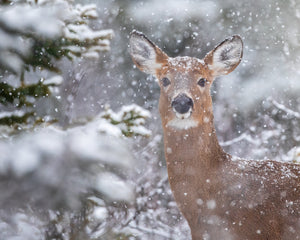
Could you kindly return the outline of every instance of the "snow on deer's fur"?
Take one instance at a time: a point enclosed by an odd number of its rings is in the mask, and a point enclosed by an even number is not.
[[[159,102],[159,108],[164,134],[164,145],[170,186],[179,208],[189,224],[193,240],[208,239],[214,240],[225,239],[273,240],[282,239],[290,240],[300,239],[300,165],[271,161],[263,161],[245,160],[234,157],[223,151],[219,144],[214,127],[212,101],[210,94],[210,87],[215,78],[221,75],[226,75],[235,69],[241,61],[243,50],[243,44],[240,36],[233,36],[225,40],[205,56],[203,60],[190,57],[169,57],[143,34],[134,30],[130,37],[130,53],[135,64],[143,72],[155,75],[159,81],[161,92]]]

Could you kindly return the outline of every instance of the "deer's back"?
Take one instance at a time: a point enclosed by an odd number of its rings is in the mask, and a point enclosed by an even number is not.
[[[256,161],[237,159],[231,158],[225,165],[213,171],[212,178],[206,183],[208,187],[206,194],[200,201],[202,204],[198,218],[198,226],[207,230],[212,234],[220,234],[212,237],[212,239],[223,237],[230,239],[300,239],[300,166],[296,164],[289,164],[273,161]],[[201,198],[201,189],[198,196]],[[228,229],[228,235],[225,234]],[[203,236],[203,229],[201,232]]]

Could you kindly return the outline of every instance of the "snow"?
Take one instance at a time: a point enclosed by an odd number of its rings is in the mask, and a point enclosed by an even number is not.
[[[102,199],[95,196],[91,196],[87,198],[89,200],[93,202],[94,204],[95,202],[97,206],[105,206],[105,203]]]
[[[8,52],[0,52],[0,59],[4,59],[1,61],[1,65],[2,64],[9,69],[11,69],[15,72],[20,72],[22,68],[23,62],[19,57],[14,54],[12,54]],[[2,38],[2,36],[0,36],[1,40]]]
[[[108,213],[106,208],[102,207],[96,207],[94,210],[93,214],[96,219],[102,221],[103,221],[108,217]]]
[[[98,122],[93,122],[85,127],[77,127],[64,131],[54,127],[50,127],[38,129],[31,133],[23,134],[16,138],[12,143],[3,139],[0,142],[0,147],[3,153],[0,157],[0,173],[10,172],[18,178],[24,177],[29,174],[33,174],[41,178],[40,184],[46,183],[55,186],[60,181],[59,172],[54,172],[57,166],[65,154],[67,154],[70,166],[85,164],[103,164],[125,170],[130,168],[133,163],[132,155],[120,139],[116,139],[112,136],[104,136],[97,131]],[[118,200],[128,200],[132,199],[132,187],[120,178],[112,178],[111,175],[105,174],[100,171],[98,174],[97,180],[93,185],[98,191],[102,191],[110,197],[104,183],[106,183],[105,176],[111,180],[110,191],[117,187],[116,191],[121,188]],[[72,172],[63,177],[69,178],[69,182],[72,178]],[[53,176],[58,176],[56,180]],[[115,150],[118,145],[118,151]]]
[[[134,112],[138,115],[143,117],[144,118],[149,118],[151,117],[151,113],[143,108],[135,104],[131,104],[131,105],[122,106],[121,110],[118,115],[121,116],[122,116],[129,113],[130,112]]]
[[[100,175],[99,175],[96,181],[96,188],[101,192],[107,196],[110,200],[115,201],[124,201],[131,202],[133,199],[134,195],[134,189],[132,185],[124,183],[120,178],[113,174],[108,173],[104,173]]]
[[[64,79],[63,78],[63,77],[59,75],[55,75],[57,76],[54,76],[43,81],[43,84],[48,85],[60,85],[62,84]]]
[[[13,53],[8,51],[7,49],[14,49],[15,52],[23,56],[25,56],[29,53],[29,49],[31,45],[31,41],[25,41],[19,38],[7,33],[0,28],[0,63],[1,63],[12,69],[17,72],[19,72],[23,63],[23,62],[17,55]]]
[[[214,200],[208,200],[206,203],[207,208],[211,210],[215,209],[216,207],[216,201]]]
[[[10,163],[11,165],[11,169],[13,169],[15,174],[19,177],[24,176],[24,175],[33,171],[37,168],[38,168],[39,164],[40,164],[39,157],[36,153],[34,148],[30,148],[26,145],[22,146],[20,146],[14,153],[12,158],[11,159]]]
[[[97,128],[97,130],[102,133],[109,134],[116,137],[121,137],[123,135],[122,132],[121,128],[117,126],[113,125],[106,120],[104,119],[99,122],[98,130]]]
[[[94,31],[91,29],[86,25],[68,24],[64,30],[64,35],[65,37],[73,40],[84,41],[94,41],[95,39],[100,40],[104,38],[112,38],[113,34],[113,31],[111,30],[106,30]],[[107,43],[107,41],[103,42],[99,41],[99,44]]]
[[[199,206],[200,206],[204,203],[202,199],[197,199],[197,201],[196,201]]]
[[[171,154],[172,152],[172,148],[168,147],[167,148],[167,152],[166,150],[167,154]]]
[[[121,107],[121,108],[117,113],[108,108],[98,116],[102,118],[101,123],[98,129],[104,133],[110,130],[111,135],[118,136],[122,136],[124,132],[131,132],[136,135],[147,136],[151,136],[151,131],[147,129],[143,126],[145,123],[145,119],[150,118],[152,114],[147,110],[135,104],[127,105]]]
[[[55,7],[34,7],[27,5],[17,5],[4,8],[1,9],[0,20],[0,24],[4,25],[11,30],[26,33],[30,32],[31,33],[38,33],[42,36],[50,38],[54,38],[59,36],[62,30],[63,24],[58,20],[58,16],[59,10]]]
[[[288,161],[289,162],[291,161],[295,163],[300,164],[300,147],[295,147],[291,149],[284,158],[284,160]]]
[[[205,123],[209,123],[210,121],[211,120],[207,117],[204,117],[203,122]]]
[[[162,2],[158,0],[154,0],[150,2],[145,2],[141,5],[135,4],[130,5],[129,10],[129,14],[139,22],[146,22],[150,20],[157,21],[161,21],[162,18],[165,21],[172,21],[169,19],[175,19],[176,15],[176,19],[180,19],[181,21],[195,17],[203,16],[204,17],[208,16],[213,18],[216,17],[217,10],[218,8],[218,4],[212,1],[202,1],[200,5],[195,1],[191,1],[179,0],[175,1],[169,0],[164,1],[164,6],[169,6],[166,8],[162,6]]]
[[[25,112],[21,110],[16,110],[12,112],[10,111],[11,112],[6,112],[4,111],[0,112],[0,118],[10,117],[12,116],[16,116],[21,117],[25,115]]]
[[[105,30],[95,30],[91,28],[86,24],[78,24],[78,22],[82,22],[81,18],[85,19],[86,18],[94,18],[98,16],[95,5],[91,4],[83,6],[77,3],[76,7],[65,16],[63,16],[67,19],[72,19],[72,21],[65,26],[63,30],[63,36],[68,39],[75,41],[86,42],[84,43],[92,45],[87,47],[73,46],[67,46],[63,48],[70,50],[72,54],[82,53],[82,57],[93,59],[99,59],[99,52],[106,51],[110,51],[110,40],[114,35],[113,30],[109,29]],[[74,21],[75,18],[78,21]]]
[[[139,135],[146,136],[150,136],[152,132],[144,127],[139,125],[140,126],[132,126],[131,129],[133,132]]]
[[[97,8],[96,4],[89,4],[82,6],[81,4],[77,4],[76,7],[76,8],[80,13],[81,16],[86,17],[92,18],[96,18],[98,17]]]
[[[40,227],[43,224],[40,222],[35,222],[39,220],[29,217],[27,214],[23,213],[19,213],[14,216],[13,221],[16,227],[16,236],[12,238],[8,238],[8,240],[27,240],[31,239],[34,240],[38,240],[43,239],[44,235]]]

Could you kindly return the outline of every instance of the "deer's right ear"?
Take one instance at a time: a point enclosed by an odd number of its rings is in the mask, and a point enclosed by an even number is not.
[[[151,74],[156,75],[156,71],[161,68],[164,62],[167,61],[168,57],[164,52],[153,43],[142,33],[134,30],[130,35],[130,53],[133,60],[136,66],[142,71],[148,74]]]
[[[241,61],[243,53],[243,43],[241,37],[237,35],[235,35],[231,37],[226,39],[205,56],[204,60],[207,65],[212,72],[213,76],[217,77],[217,76],[229,74],[231,72],[238,66]]]

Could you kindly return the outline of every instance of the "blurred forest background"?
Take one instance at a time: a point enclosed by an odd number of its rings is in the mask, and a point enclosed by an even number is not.
[[[159,87],[154,78],[143,74],[134,67],[128,52],[128,40],[130,32],[135,29],[143,32],[171,57],[186,55],[201,58],[216,45],[230,35],[239,34],[244,40],[244,56],[241,64],[234,72],[215,81],[212,91],[216,127],[219,140],[226,151],[240,157],[300,162],[300,2],[296,0],[281,1],[277,0],[248,1],[224,0],[167,0],[163,2],[156,0],[143,1],[131,0],[14,0],[0,0],[0,216],[0,239],[12,240],[57,239],[106,239],[150,239],[187,239],[189,231],[176,206],[169,188],[163,153],[163,139],[158,110]]]

